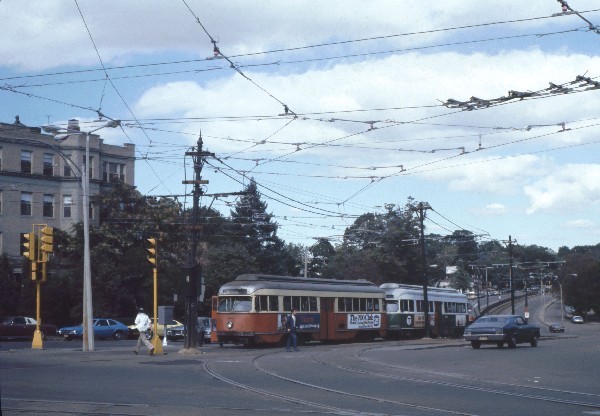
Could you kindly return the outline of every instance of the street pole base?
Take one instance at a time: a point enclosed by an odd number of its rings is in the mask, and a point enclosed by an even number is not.
[[[162,346],[162,342],[157,334],[155,334],[151,340],[152,341],[150,341],[154,348],[154,354],[157,355],[163,355],[164,353]]]
[[[37,330],[34,333],[32,344],[32,349],[43,349],[43,342],[42,335],[41,331]]]

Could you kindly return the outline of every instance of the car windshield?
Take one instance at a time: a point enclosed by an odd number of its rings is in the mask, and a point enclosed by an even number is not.
[[[248,312],[252,310],[252,302],[250,297],[244,296],[239,296],[237,297],[223,297],[219,299],[218,312]]]

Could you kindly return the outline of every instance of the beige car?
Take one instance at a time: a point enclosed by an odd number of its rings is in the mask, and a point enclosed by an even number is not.
[[[136,327],[135,325],[130,325],[129,328],[130,329],[130,333],[129,333],[131,338],[138,338],[139,334],[139,332]],[[167,325],[167,330],[170,328],[183,325],[184,324],[176,320],[171,320]],[[159,337],[162,338],[164,335],[164,325],[162,325],[158,324],[157,332]],[[153,329],[154,323],[154,321],[151,317],[151,329]]]

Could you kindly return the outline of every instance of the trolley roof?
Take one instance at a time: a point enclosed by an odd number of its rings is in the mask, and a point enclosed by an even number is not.
[[[379,289],[375,284],[364,279],[352,280],[311,278],[284,276],[257,274],[244,274],[238,276],[234,281],[224,284],[219,290],[219,295],[234,295],[251,294],[261,289],[292,290],[327,292],[359,292],[371,294],[378,294],[383,297],[383,290]]]
[[[384,290],[386,294],[386,299],[399,299],[405,297],[410,297],[423,298],[423,286],[393,283],[384,283],[379,287]],[[427,287],[428,297],[428,301],[460,300],[466,302],[466,295],[455,289],[449,288]]]

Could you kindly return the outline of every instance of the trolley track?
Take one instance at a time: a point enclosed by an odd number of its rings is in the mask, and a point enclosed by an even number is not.
[[[323,359],[319,354],[313,354],[312,359],[321,364],[343,370],[365,375],[408,382],[430,384],[471,391],[522,398],[560,404],[571,405],[595,409],[600,409],[600,394],[564,390],[510,383],[474,378],[467,378],[466,381],[482,384],[492,384],[501,387],[520,390],[533,390],[564,395],[575,396],[584,396],[594,398],[599,398],[598,402],[588,402],[570,399],[563,399],[554,397],[516,392],[494,388],[446,381],[434,380],[429,380],[424,378],[403,376],[384,373],[374,371],[354,368]],[[406,371],[425,373],[446,377],[459,377],[458,375],[441,372],[411,368],[385,363],[378,362],[374,360],[367,360],[362,357],[363,353],[368,350],[372,350],[375,348],[368,348],[360,350],[354,354],[354,357],[367,362],[381,366]]]
[[[432,377],[443,378],[437,380],[432,378],[394,374],[373,370],[357,368],[353,366],[337,363],[323,357],[323,353],[311,354],[311,361],[328,368],[360,374],[362,379],[382,379],[398,381],[414,385],[423,384],[442,387],[450,390],[456,390],[461,397],[468,397],[475,393],[484,395],[503,396],[513,400],[520,400],[540,402],[550,405],[562,405],[579,408],[583,411],[600,411],[600,394],[498,381],[466,376],[460,374],[429,370],[418,370],[404,366],[378,362],[365,357],[366,351],[378,349],[371,347],[361,349],[353,354],[352,360],[357,360],[373,365],[381,366],[398,371],[407,371],[424,373]],[[251,368],[269,377],[331,395],[347,397],[372,403],[369,407],[376,413],[358,412],[352,409],[331,406],[312,400],[308,400],[255,387],[246,383],[241,383],[216,371],[213,363],[208,362],[205,366],[206,371],[214,377],[236,387],[267,397],[275,397],[286,401],[318,408],[325,410],[350,414],[374,414],[383,415],[392,413],[376,411],[380,404],[400,406],[414,411],[437,414],[471,415],[472,413],[444,408],[438,405],[427,406],[413,402],[394,399],[366,393],[362,394],[331,386],[326,383],[316,383],[309,381],[303,381],[300,377],[288,376],[277,370],[271,370],[261,365],[261,361],[280,354],[280,351],[258,355],[250,360]],[[443,380],[450,378],[454,380]]]
[[[305,387],[327,393],[345,396],[376,403],[382,403],[400,406],[409,409],[419,410],[428,414],[445,414],[465,416],[475,416],[474,414],[415,404],[408,402],[393,400],[362,394],[358,394],[302,381],[297,379],[286,377],[260,367],[257,362],[262,358],[280,353],[266,353],[253,358],[251,364],[254,369],[270,377],[274,378]],[[255,393],[263,396],[276,398],[290,402],[305,405],[330,411],[339,412],[346,415],[372,415],[385,416],[387,413],[357,411],[353,409],[343,408],[332,406],[287,395],[261,389],[242,383],[236,381],[217,372],[213,367],[214,362],[208,361],[204,365],[205,370],[214,377],[226,383],[241,389]]]

